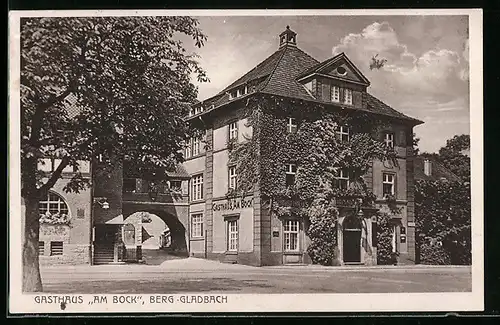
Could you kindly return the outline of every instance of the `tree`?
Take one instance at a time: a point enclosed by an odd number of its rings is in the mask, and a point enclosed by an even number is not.
[[[440,148],[438,153],[431,153],[425,152],[421,154],[424,157],[433,159],[440,163],[445,167],[461,178],[465,182],[470,182],[470,159],[469,155],[470,147],[470,136],[464,134],[462,135],[456,135],[452,138],[447,140],[446,146]]]
[[[191,74],[197,75],[199,81],[208,81],[206,74],[198,64],[194,54],[188,54],[179,36],[190,36],[197,47],[203,46],[206,37],[198,27],[198,22],[191,17],[103,17],[81,18],[30,18],[21,20],[21,168],[22,196],[26,209],[23,249],[23,291],[41,291],[38,251],[39,221],[38,202],[60,178],[64,167],[71,166],[77,171],[64,190],[78,192],[90,184],[78,171],[79,161],[94,161],[97,156],[101,157],[103,170],[114,168],[116,161],[123,157],[144,169],[173,168],[182,158],[181,152],[183,140],[196,131],[182,120],[197,97],[197,89],[191,82]],[[61,162],[50,175],[41,175],[37,168],[42,158],[57,157]]]
[[[463,134],[461,135],[456,135],[451,139],[447,140],[446,145],[439,150],[439,157],[440,161],[445,167],[449,169],[458,176],[462,178],[463,181],[470,181],[470,158],[467,153],[469,152],[470,148],[470,136]]]
[[[470,184],[466,183],[443,180],[417,180],[415,188],[415,207],[416,221],[417,247],[420,262],[426,264],[471,264],[471,217]]]
[[[382,68],[387,62],[387,59],[383,58],[382,59],[378,59],[378,54],[377,54],[371,58],[370,64],[369,66],[370,70],[376,69],[378,70]]]

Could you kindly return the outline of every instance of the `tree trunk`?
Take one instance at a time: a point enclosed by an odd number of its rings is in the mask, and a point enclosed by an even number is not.
[[[39,263],[39,212],[38,207],[39,199],[35,198],[25,198],[26,211],[25,216],[24,238],[22,251],[23,271],[23,281],[22,279],[23,292],[42,292],[42,283],[40,274]]]

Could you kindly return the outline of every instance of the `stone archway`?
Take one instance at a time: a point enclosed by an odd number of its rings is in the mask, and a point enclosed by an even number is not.
[[[150,207],[143,205],[132,205],[124,206],[124,223],[132,223],[136,225],[136,234],[137,240],[136,244],[141,250],[141,255],[147,264],[155,264],[160,263],[172,256],[188,257],[187,235],[186,226],[179,220],[178,216],[156,207]],[[167,241],[168,245],[165,245],[165,239],[168,235]]]
[[[342,230],[343,241],[342,239],[343,263],[361,263],[361,245],[362,225],[360,221],[357,217],[353,216],[349,216],[345,218],[342,224],[343,232]]]

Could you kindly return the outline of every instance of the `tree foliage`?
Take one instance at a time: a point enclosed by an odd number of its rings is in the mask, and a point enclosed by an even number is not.
[[[38,257],[35,251],[39,225],[37,209],[38,201],[60,178],[64,167],[71,166],[77,171],[63,190],[77,192],[88,186],[89,181],[79,171],[79,161],[95,161],[96,157],[101,157],[100,167],[107,171],[115,167],[115,158],[125,158],[144,170],[171,169],[182,159],[181,151],[183,141],[195,131],[182,120],[197,97],[197,90],[191,81],[191,76],[196,75],[199,81],[207,81],[206,74],[197,62],[196,54],[188,54],[181,40],[182,35],[192,38],[197,48],[203,45],[206,37],[198,27],[198,21],[188,17],[100,17],[26,18],[21,21],[21,164],[22,196],[25,200],[27,209],[26,238],[24,250],[31,249],[31,257],[27,257],[22,261],[38,268]],[[36,167],[41,158],[60,158],[60,163],[51,174],[41,174]],[[41,286],[35,279],[31,285],[26,285],[25,290],[41,290]],[[40,276],[36,269],[24,278]]]
[[[415,201],[416,219],[417,245],[420,250],[420,262],[426,264],[471,264],[471,212],[470,187],[468,183],[445,181],[447,180],[431,181],[417,180],[415,188]]]
[[[470,158],[469,154],[470,150],[470,136],[464,134],[462,135],[456,135],[452,138],[447,140],[446,145],[439,149],[438,153],[422,153],[422,156],[434,159],[459,177],[465,182],[470,182]]]
[[[73,166],[78,168],[78,160],[90,160],[100,154],[106,162],[113,156],[127,156],[132,161],[139,161],[144,165],[170,168],[181,159],[180,145],[190,131],[182,119],[197,96],[196,87],[190,82],[190,75],[195,72],[201,80],[206,80],[205,73],[197,63],[195,56],[186,53],[181,41],[175,39],[181,34],[187,34],[193,38],[197,46],[202,46],[206,38],[197,27],[197,21],[187,17],[94,17],[90,18],[31,18],[23,20],[21,28],[21,65],[22,141],[21,154],[23,161],[28,162],[43,157],[61,156],[62,160],[60,167]],[[78,174],[66,190],[76,190],[72,183],[81,183]],[[30,168],[22,168],[23,175],[33,173]],[[49,181],[41,190],[49,189],[53,182]],[[22,188],[34,190],[34,186]]]

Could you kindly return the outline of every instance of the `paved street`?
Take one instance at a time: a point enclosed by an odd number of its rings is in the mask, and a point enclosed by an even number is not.
[[[192,258],[166,261],[160,265],[113,265],[91,266],[58,266],[42,267],[41,271],[45,293],[71,293],[92,294],[96,293],[149,294],[157,293],[172,294],[187,292],[215,293],[355,293],[416,292],[462,292],[471,291],[471,267],[400,266],[370,267],[341,267],[297,266],[255,267],[239,265],[232,265]]]

